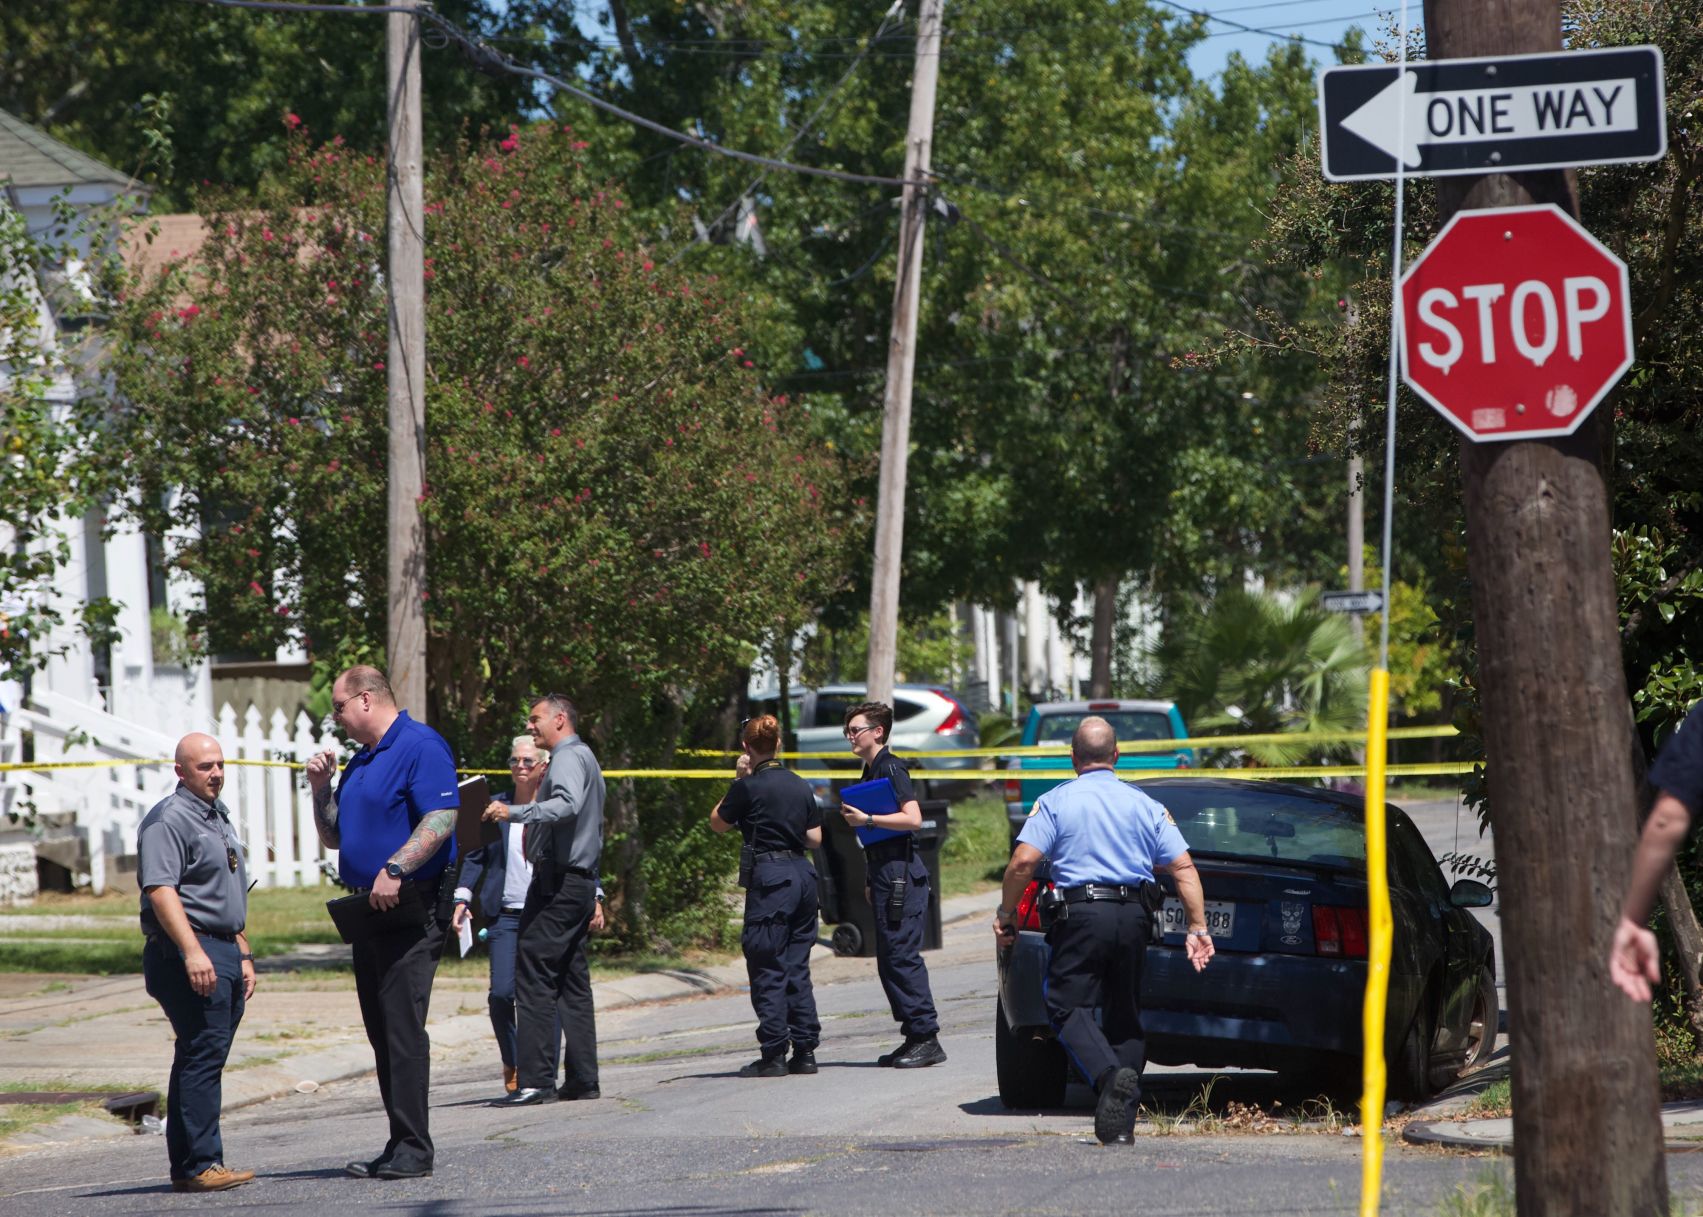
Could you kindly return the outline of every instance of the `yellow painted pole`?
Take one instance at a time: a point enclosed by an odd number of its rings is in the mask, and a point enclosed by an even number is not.
[[[1386,765],[1389,676],[1387,669],[1375,668],[1371,671],[1366,744],[1365,819],[1368,885],[1369,953],[1363,1012],[1362,1180],[1360,1217],[1378,1217],[1380,1203],[1383,1148],[1382,1130],[1386,1083],[1384,1037],[1392,937],[1386,853],[1385,774]]]

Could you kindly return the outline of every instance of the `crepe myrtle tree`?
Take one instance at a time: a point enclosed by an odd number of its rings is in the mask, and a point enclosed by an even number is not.
[[[801,619],[839,585],[863,523],[832,448],[812,438],[809,416],[787,398],[766,393],[742,335],[739,307],[714,279],[668,272],[645,252],[625,198],[587,175],[583,142],[569,126],[528,127],[429,164],[426,184],[427,484],[421,503],[426,529],[430,714],[463,756],[486,755],[520,727],[531,692],[561,690],[586,709],[586,730],[611,766],[665,758],[695,690],[721,687],[783,624]],[[334,140],[317,146],[297,131],[287,171],[255,202],[211,191],[201,206],[209,234],[201,250],[160,276],[134,283],[114,324],[112,484],[156,535],[177,537],[167,556],[205,589],[190,626],[216,650],[263,651],[294,639],[316,654],[383,642],[385,619],[386,304],[383,279],[384,163]],[[619,789],[610,817],[618,869],[642,907],[643,826]]]

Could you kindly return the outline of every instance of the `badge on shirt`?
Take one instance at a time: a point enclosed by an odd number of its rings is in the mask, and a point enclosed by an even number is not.
[[[1177,825],[1173,815],[1168,808],[1162,806],[1162,807],[1166,821],[1174,827]]]

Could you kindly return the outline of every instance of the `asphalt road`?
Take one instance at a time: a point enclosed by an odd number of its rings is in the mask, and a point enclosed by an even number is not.
[[[756,1054],[748,999],[739,993],[614,1010],[600,1019],[603,1100],[503,1111],[482,1106],[498,1089],[494,1044],[439,1054],[433,1096],[439,1169],[430,1180],[384,1183],[346,1178],[342,1163],[377,1154],[386,1132],[371,1078],[340,1083],[232,1113],[224,1123],[230,1163],[260,1171],[257,1183],[215,1197],[175,1196],[166,1185],[162,1140],[142,1135],[0,1160],[0,1198],[8,1217],[218,1210],[331,1214],[365,1209],[446,1217],[535,1214],[882,1214],[1141,1212],[1145,1214],[1307,1214],[1356,1212],[1360,1172],[1360,1141],[1322,1128],[1255,1135],[1163,1130],[1163,1121],[1144,1124],[1134,1147],[1104,1148],[1091,1141],[1088,1091],[1073,1088],[1068,1111],[1008,1113],[995,1096],[992,1027],[995,981],[989,934],[979,918],[948,928],[946,948],[929,956],[950,1061],[915,1073],[878,1069],[872,1060],[897,1040],[869,961],[837,961],[818,991],[825,1028],[819,1076],[740,1080],[735,1070]],[[1501,1160],[1402,1146],[1389,1144],[1385,1166],[1385,1214],[1433,1214],[1446,1195],[1491,1178]],[[1440,804],[1408,807],[1439,855],[1451,848],[1489,849],[1463,814],[1458,845],[1453,807]],[[1272,1074],[1232,1073],[1215,1085],[1214,1103],[1282,1101],[1292,1111],[1311,1096],[1282,1090]],[[1148,1075],[1148,1103],[1175,1115],[1197,1095],[1209,1076],[1194,1070],[1154,1068]],[[1668,1161],[1676,1191],[1703,1186],[1703,1162],[1682,1154]]]

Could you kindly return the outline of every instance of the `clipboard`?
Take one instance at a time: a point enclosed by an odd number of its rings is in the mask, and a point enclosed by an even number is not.
[[[840,790],[841,801],[872,815],[896,814],[900,809],[891,780],[884,777],[847,786]],[[861,845],[866,847],[879,841],[909,835],[907,831],[873,827],[855,827],[854,831]]]
[[[458,783],[460,801],[456,822],[455,840],[457,856],[464,858],[472,851],[497,842],[502,834],[496,822],[482,820],[483,812],[491,801],[485,776],[475,776]]]

